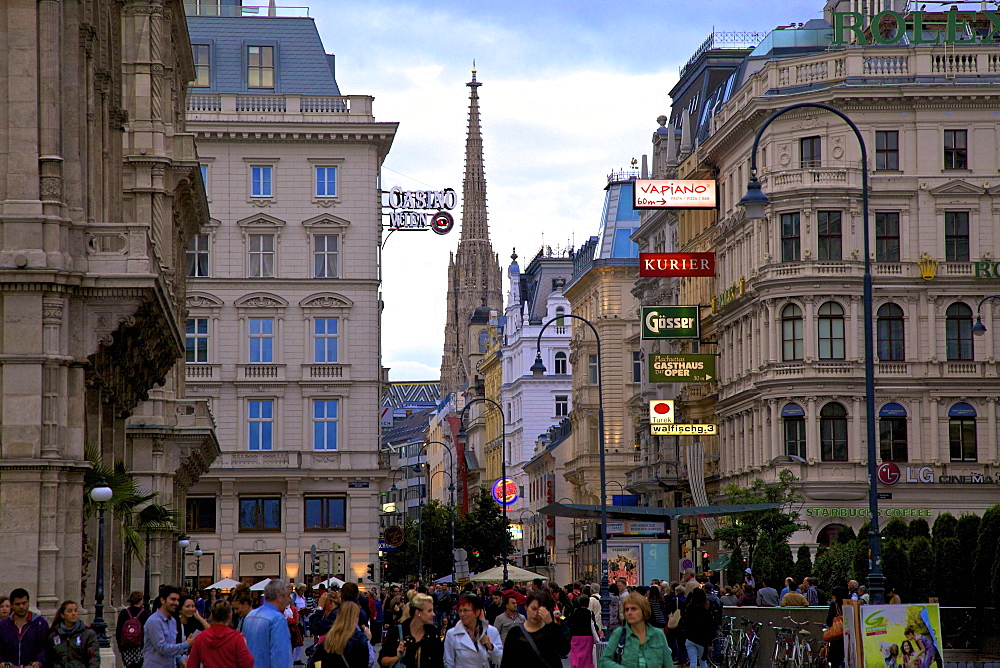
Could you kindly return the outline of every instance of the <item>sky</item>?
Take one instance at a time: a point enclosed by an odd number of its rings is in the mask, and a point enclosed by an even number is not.
[[[657,116],[669,113],[669,93],[682,66],[712,31],[761,31],[822,16],[823,0],[787,0],[779,4],[738,2],[733,0],[600,2],[591,0],[483,0],[478,2],[393,0],[314,0],[309,6],[327,51],[336,55],[337,79],[343,94],[372,94],[376,121],[398,121],[400,125],[382,172],[383,189],[437,190],[452,187],[461,195],[471,66],[476,61],[483,133],[490,232],[507,291],[506,272],[514,248],[524,265],[543,245],[577,248],[598,231],[607,175],[650,153]],[[458,246],[461,208],[455,209],[456,228],[444,237],[430,232],[397,232],[387,239],[383,255],[383,366],[390,367],[390,380],[437,380],[442,353],[449,254]]]

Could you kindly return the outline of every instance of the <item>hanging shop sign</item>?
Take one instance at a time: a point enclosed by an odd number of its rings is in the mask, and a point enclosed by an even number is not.
[[[518,486],[514,480],[507,478],[502,478],[496,480],[491,487],[491,495],[495,502],[502,506],[509,506],[514,504],[519,498]]]
[[[640,179],[635,182],[633,192],[634,200],[633,209],[714,209],[718,207],[716,180],[706,180],[679,179],[671,180],[646,180]]]
[[[693,252],[691,253],[640,253],[639,262],[639,277],[711,277],[715,275],[715,252]]]
[[[438,191],[405,191],[395,185],[387,193],[387,203],[389,210],[389,229],[401,231],[422,231],[431,230],[438,234],[447,234],[454,226],[454,217],[448,212],[457,206],[457,197],[454,189],[448,188]]]
[[[993,474],[982,472],[972,472],[960,475],[944,474],[937,474],[932,466],[900,466],[893,462],[885,462],[878,467],[876,474],[877,479],[880,484],[890,486],[899,483],[940,484],[971,484],[1000,485],[1000,472]]]
[[[674,400],[650,400],[650,424],[669,424],[674,422]]]
[[[700,339],[700,333],[699,306],[641,306],[642,339]]]
[[[717,425],[713,424],[651,424],[651,434],[657,436],[680,435],[713,435],[717,434]]]
[[[681,382],[702,382],[714,380],[716,376],[716,356],[711,354],[661,354],[653,353],[648,356],[649,382],[654,383]]]
[[[884,11],[868,17],[859,12],[833,12],[833,45],[845,45],[849,43],[848,32],[853,34],[855,43],[865,45],[877,44],[888,45],[900,43],[908,31],[912,33],[907,39],[907,44],[994,44],[1000,42],[1000,12],[993,11],[973,12],[959,11],[954,7],[946,12],[928,12],[920,11],[908,12],[906,16],[896,11]],[[982,37],[979,28],[990,31]],[[867,27],[871,27],[869,36],[864,32]]]

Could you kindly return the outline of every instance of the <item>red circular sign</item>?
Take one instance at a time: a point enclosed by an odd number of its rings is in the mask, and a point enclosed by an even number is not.
[[[886,485],[895,485],[901,478],[901,472],[898,466],[892,462],[887,462],[882,464],[878,467],[876,476],[879,482]]]
[[[454,220],[451,214],[445,211],[439,211],[432,217],[430,226],[433,231],[440,235],[444,235],[450,232],[453,228],[454,224]]]
[[[392,547],[400,547],[404,541],[404,533],[401,527],[393,525],[386,528],[383,538],[386,543],[387,544]]]
[[[654,406],[654,410],[657,414],[664,415],[670,412],[670,405],[666,403],[659,403]]]

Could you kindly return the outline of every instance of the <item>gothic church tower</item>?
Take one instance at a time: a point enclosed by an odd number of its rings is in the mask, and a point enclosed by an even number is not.
[[[486,185],[483,161],[483,145],[480,123],[478,87],[482,84],[476,80],[476,70],[472,69],[472,79],[467,85],[470,89],[470,100],[465,172],[463,184],[463,207],[461,233],[457,251],[451,254],[448,272],[447,315],[441,371],[441,383],[443,393],[458,391],[475,378],[474,358],[486,350],[483,334],[488,324],[489,309],[501,310],[503,305],[501,293],[501,277],[498,259],[490,244],[486,202]]]

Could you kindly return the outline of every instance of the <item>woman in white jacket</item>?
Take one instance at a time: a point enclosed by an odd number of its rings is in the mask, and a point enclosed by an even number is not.
[[[499,666],[502,658],[502,645],[498,630],[488,623],[482,615],[483,606],[480,597],[470,594],[463,594],[458,600],[458,613],[461,622],[447,632],[444,644],[444,658],[445,668],[489,668],[491,661],[494,666]]]

